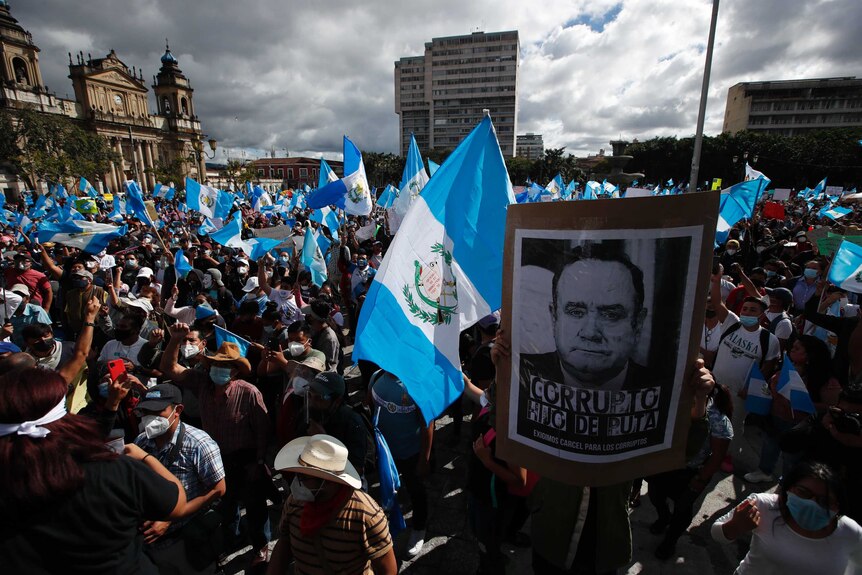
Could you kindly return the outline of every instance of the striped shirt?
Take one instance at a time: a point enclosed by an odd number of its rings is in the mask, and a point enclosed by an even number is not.
[[[303,537],[300,528],[300,520],[304,504],[290,497],[285,504],[280,529],[283,537],[288,537],[295,563],[295,574],[300,575],[324,575],[335,573],[346,575],[373,575],[371,561],[384,556],[393,548],[385,514],[371,496],[360,490],[354,490],[351,496],[333,519],[312,537]]]

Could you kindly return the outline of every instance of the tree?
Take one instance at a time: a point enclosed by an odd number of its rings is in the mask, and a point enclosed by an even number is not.
[[[120,160],[119,156],[109,145],[107,140],[96,134],[84,130],[67,117],[50,114],[44,114],[31,109],[25,109],[14,112],[14,140],[17,144],[17,155],[13,161],[33,189],[38,189],[38,181],[69,183],[70,178],[83,177],[94,180],[109,170],[111,163]]]
[[[156,160],[154,167],[145,169],[147,173],[152,174],[155,179],[159,182],[167,184],[172,183],[180,189],[184,189],[185,174],[183,158],[176,158],[172,161],[168,162],[161,160]]]
[[[228,160],[226,165],[221,174],[224,179],[233,184],[234,190],[238,189],[246,182],[254,182],[258,180],[258,174],[255,165],[251,162],[243,162],[239,160]]]
[[[526,158],[514,156],[516,157],[506,158],[506,166],[511,183],[516,186],[525,185],[527,179],[530,178],[534,167],[534,162]]]
[[[426,160],[429,159],[433,161],[441,166],[452,152],[454,150],[451,148],[431,148],[426,153]]]
[[[365,166],[367,177],[370,185],[380,188],[384,187],[388,184],[398,185],[401,179],[406,161],[406,159],[391,153],[367,152],[363,154],[363,162]]]

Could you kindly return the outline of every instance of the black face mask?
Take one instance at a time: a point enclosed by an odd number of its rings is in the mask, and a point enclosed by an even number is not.
[[[126,330],[116,329],[114,330],[115,340],[121,341],[127,339],[132,334],[131,330]]]
[[[46,339],[41,339],[34,343],[32,346],[33,349],[38,352],[47,352],[53,349],[55,341],[53,337]]]
[[[711,318],[716,316],[716,311],[707,309],[705,312],[705,316],[708,318]]]

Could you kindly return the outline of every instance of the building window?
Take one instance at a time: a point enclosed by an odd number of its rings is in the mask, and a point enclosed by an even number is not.
[[[20,84],[30,85],[30,81],[26,62],[21,58],[16,57],[12,59],[12,64],[15,81]]]
[[[283,179],[284,173],[284,172],[283,168],[278,168],[277,173],[278,171],[278,177]]]
[[[302,178],[307,178],[308,176],[308,169],[306,168],[300,167],[299,170],[299,177]]]
[[[171,114],[171,107],[169,99],[166,95],[165,97],[162,98],[162,113],[166,115],[167,115]]]
[[[181,100],[181,109],[182,113],[185,117],[189,115],[188,110],[188,105],[187,101],[185,97],[184,96]]]
[[[289,168],[287,169],[288,179],[291,180],[294,178],[294,173],[293,168]]]
[[[265,173],[265,170],[261,168],[260,167],[257,171],[259,177],[263,177]]]

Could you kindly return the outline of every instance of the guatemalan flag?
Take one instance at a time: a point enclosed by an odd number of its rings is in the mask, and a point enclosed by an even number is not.
[[[359,319],[354,357],[372,361],[401,379],[428,422],[440,415],[448,405],[460,397],[463,387],[458,349],[459,333],[501,306],[504,234],[507,206],[514,203],[514,195],[491,120],[486,116],[448,158],[415,201],[402,224],[402,232],[396,235],[367,294]],[[400,345],[392,347],[393,336],[398,338]]]
[[[392,207],[396,198],[397,198],[400,191],[389,183],[377,199],[377,206],[383,209],[388,209]]]
[[[310,271],[312,276],[312,282],[319,287],[326,281],[327,277],[326,263],[315,234],[310,225],[306,229],[300,261],[306,269]]]
[[[52,242],[59,243],[69,247],[78,248],[87,253],[95,254],[105,249],[110,241],[126,234],[127,226],[118,227],[113,225],[77,220],[70,220],[58,223],[43,223],[41,228],[37,232],[38,243]]]
[[[372,200],[361,152],[345,135],[343,144],[345,177],[319,188],[307,198],[307,207],[315,209],[330,205],[335,205],[343,210],[349,215],[368,215],[372,208]]]
[[[744,218],[751,218],[758,199],[770,182],[767,178],[759,178],[738,183],[722,191],[720,199],[719,214],[716,230],[716,241],[720,244],[725,242],[733,225]]]
[[[322,156],[320,160],[319,175],[318,188],[321,188],[327,184],[338,180],[338,177]]]
[[[746,398],[745,403],[745,408],[747,412],[761,415],[769,415],[771,411],[772,399],[768,384],[756,362],[754,362],[751,369],[748,377]]]
[[[339,221],[337,212],[326,206],[315,210],[310,214],[309,219],[318,223],[319,224],[327,226],[333,235],[337,234],[339,226]]]
[[[815,413],[815,408],[808,391],[801,377],[793,365],[788,355],[786,353],[776,387],[776,391],[790,402],[792,411],[799,411],[807,413]]]
[[[246,357],[248,350],[251,345],[251,342],[230,331],[215,324],[215,330],[216,346],[220,347],[223,342],[230,342],[236,344],[242,357]]]
[[[855,293],[862,294],[862,247],[849,241],[843,240],[836,252],[829,270],[828,276],[828,280],[837,286],[847,291]]]
[[[137,183],[133,180],[129,180],[124,183],[124,187],[126,192],[126,208],[128,213],[152,228],[153,223],[146,209],[141,190]]]
[[[82,177],[79,182],[79,191],[86,193],[89,197],[94,198],[98,198],[98,193],[93,186],[89,183],[87,179]]]
[[[218,200],[218,191],[214,188],[199,183],[191,178],[186,177],[186,201],[188,208],[197,211],[205,216],[210,218],[217,217],[214,210]]]
[[[831,207],[827,205],[823,207],[818,214],[819,216],[824,217],[828,217],[831,219],[836,220],[849,214],[852,213],[853,209],[841,207],[839,206]]]
[[[179,249],[175,255],[174,264],[176,275],[181,278],[185,278],[193,268],[187,257],[184,254],[183,250]]]
[[[544,188],[549,191],[554,199],[558,199],[561,195],[564,189],[562,177],[559,172]]]
[[[435,162],[429,158],[428,161],[428,172],[431,177],[435,174],[440,165]]]
[[[175,189],[172,187],[163,184],[157,183],[154,188],[153,193],[153,197],[154,197],[166,200],[173,200],[175,193]]]
[[[392,234],[396,233],[405,217],[410,207],[429,180],[428,176],[424,168],[423,161],[414,136],[411,133],[411,138],[408,153],[399,188],[400,192],[394,201],[389,213],[389,226]]]

